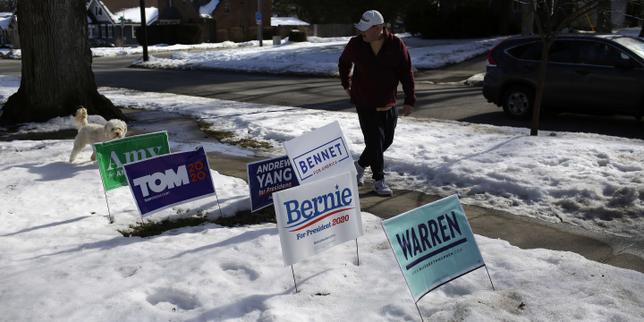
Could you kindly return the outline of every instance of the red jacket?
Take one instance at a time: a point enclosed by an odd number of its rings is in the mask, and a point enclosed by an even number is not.
[[[359,108],[374,108],[396,105],[397,90],[398,82],[402,83],[405,96],[404,104],[414,106],[416,99],[414,85],[414,80],[411,61],[408,50],[402,40],[391,33],[385,30],[383,34],[385,38],[381,49],[377,55],[374,54],[369,43],[363,41],[361,36],[352,37],[340,57],[338,66],[342,85],[345,89],[351,88],[351,101]],[[350,75],[352,65],[354,72]]]

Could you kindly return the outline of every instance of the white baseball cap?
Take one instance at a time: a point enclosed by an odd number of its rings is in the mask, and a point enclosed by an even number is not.
[[[360,31],[364,32],[373,26],[378,25],[384,24],[384,19],[381,13],[376,10],[369,10],[364,12],[359,22],[359,23],[354,24],[354,27]]]

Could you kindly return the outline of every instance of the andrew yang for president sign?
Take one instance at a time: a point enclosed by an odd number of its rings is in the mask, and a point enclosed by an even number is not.
[[[250,193],[251,209],[253,212],[273,204],[272,193],[274,192],[298,186],[298,182],[296,178],[287,155],[275,158],[259,161],[247,164],[248,181]]]
[[[419,300],[426,294],[437,287],[485,265],[464,212],[457,197],[453,195],[383,221],[383,227],[415,302]]]
[[[151,214],[174,205],[205,197],[215,193],[213,182],[211,177],[207,158],[203,147],[199,147],[196,151],[176,153],[124,165],[125,174],[141,215]]]
[[[363,234],[359,197],[355,176],[348,173],[341,174],[289,189],[273,193],[274,204],[284,261],[286,265],[291,265],[301,260],[331,247],[356,238]]]
[[[298,179],[301,184],[348,171],[355,171],[352,158],[349,152],[346,139],[338,122],[336,121],[284,143],[284,146]]]

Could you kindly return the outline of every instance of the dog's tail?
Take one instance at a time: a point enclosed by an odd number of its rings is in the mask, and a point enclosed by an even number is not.
[[[84,107],[80,107],[76,112],[74,117],[75,123],[78,129],[88,125],[88,116],[87,111]]]

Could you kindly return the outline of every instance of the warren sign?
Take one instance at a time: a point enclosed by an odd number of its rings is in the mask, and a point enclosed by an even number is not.
[[[413,297],[416,302],[426,294],[439,286],[485,265],[464,212],[457,197],[453,195],[383,221],[383,227],[402,272]]]

